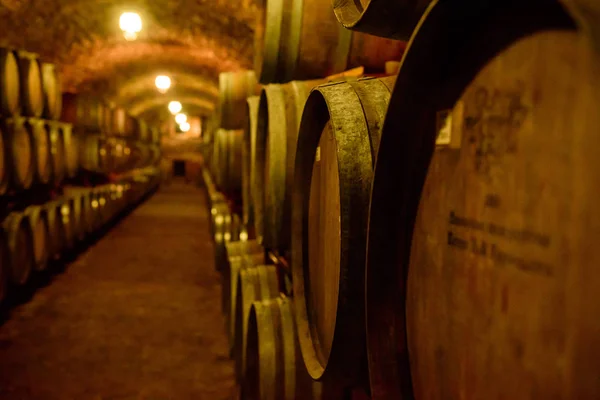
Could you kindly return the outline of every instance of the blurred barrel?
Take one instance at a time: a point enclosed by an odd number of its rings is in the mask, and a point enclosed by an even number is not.
[[[255,49],[254,68],[259,82],[263,84],[272,83],[283,83],[295,80],[317,79],[355,67],[364,66],[368,72],[379,72],[383,71],[385,61],[401,59],[406,43],[377,37],[357,32],[348,31],[340,25],[331,9],[331,3],[327,1],[307,0],[292,3],[286,0],[267,0],[266,5],[259,13],[259,19],[255,33]]]
[[[8,285],[9,265],[10,260],[9,256],[9,252],[6,234],[2,226],[0,226],[0,307],[6,298]]]
[[[85,135],[80,138],[78,147],[79,153],[80,164],[83,169],[92,172],[102,172],[106,170],[109,156],[106,140],[99,135]]]
[[[335,15],[340,23],[346,28],[367,33],[378,36],[408,41],[421,17],[432,0],[418,0],[414,1],[404,0],[360,0],[356,1],[346,0],[333,0],[333,6]]]
[[[305,371],[296,336],[292,300],[288,298],[279,298],[253,303],[249,312],[246,353],[246,374],[241,383],[241,393],[240,400],[292,400],[299,399],[310,400],[320,398],[326,399],[328,397],[315,397],[313,391],[313,382]],[[329,396],[330,400],[336,399]]]
[[[65,251],[72,251],[77,243],[77,233],[78,219],[79,215],[76,215],[75,210],[75,200],[71,197],[63,197],[56,202],[60,205],[62,223],[64,228],[65,236]]]
[[[217,183],[223,192],[230,194],[241,194],[242,166],[242,159],[241,161],[243,138],[243,130],[229,130],[219,129],[215,136],[215,164],[214,168],[216,176]]]
[[[50,234],[49,257],[52,261],[60,258],[66,246],[66,231],[62,219],[62,203],[58,201],[54,200],[45,204],[44,207],[46,209]]]
[[[157,144],[159,144],[161,135],[160,130],[157,128],[151,128],[151,142]]]
[[[74,132],[72,125],[68,123],[63,123],[58,126],[58,128],[62,133],[64,145],[65,169],[66,175],[70,178],[76,177],[79,167],[79,145],[78,140],[79,138],[76,132]]]
[[[6,146],[8,136],[6,127],[0,123],[0,195],[3,195],[8,189],[9,184],[11,179],[10,164],[11,164],[10,159],[8,152],[9,150]]]
[[[34,151],[34,140],[31,132],[26,126],[24,117],[5,120],[0,122],[3,128],[5,144],[5,148],[8,152],[7,156],[9,168],[11,175],[12,186],[19,190],[28,189],[32,184],[35,174],[36,163]]]
[[[24,216],[28,222],[32,233],[33,249],[33,254],[34,260],[33,269],[37,271],[42,271],[46,269],[50,255],[50,228],[46,209],[42,206],[37,205],[28,207],[24,211]]]
[[[14,51],[4,48],[0,48],[0,114],[4,117],[9,117],[20,113],[20,88],[19,65]]]
[[[254,71],[242,71],[240,72],[228,72],[220,73],[219,78],[219,98],[220,128],[232,130],[244,128],[244,113],[246,105],[246,99],[251,96],[256,95],[259,89]]]
[[[556,2],[475,3],[465,8],[439,0],[428,12],[411,41],[411,50],[406,54],[390,103],[377,160],[371,200],[366,285],[369,364],[374,399],[423,398],[523,399],[528,398],[600,399],[599,363],[600,351],[600,312],[600,255],[595,247],[600,227],[598,149],[600,145],[600,61],[597,37],[593,38],[587,27],[599,25],[598,14],[567,15],[567,8]],[[478,21],[468,29],[456,21]],[[456,44],[460,42],[461,56],[453,55]]]
[[[293,280],[300,343],[307,368],[313,379],[334,379],[350,383],[359,380],[361,358],[365,344],[364,309],[364,279],[366,255],[366,234],[373,167],[379,144],[380,133],[395,78],[390,77],[379,79],[370,78],[319,86],[309,95],[302,117],[295,163],[293,191],[293,240],[292,250]]]
[[[282,85],[266,85],[261,92],[257,124],[255,157],[253,197],[258,211],[257,218],[263,219],[262,230],[257,229],[257,237],[263,238],[265,248],[285,251],[290,249],[291,224],[290,220],[291,210],[291,191],[300,122],[305,103],[312,88],[325,82],[322,80],[313,80],[309,81],[295,81]]]
[[[35,264],[34,255],[33,238],[31,226],[26,218],[24,218],[24,214],[19,212],[12,212],[7,216],[3,222],[3,228],[7,236],[9,259],[9,280],[13,285],[22,286],[27,283]]]
[[[43,62],[41,65],[42,89],[44,105],[43,116],[44,118],[52,120],[57,120],[60,118],[62,109],[62,95],[61,84],[58,71],[55,65],[51,63]]]
[[[101,131],[107,136],[112,136],[114,135],[113,130],[113,126],[114,108],[110,107],[110,106],[105,104],[104,109],[102,124],[102,128]]]
[[[51,147],[51,156],[53,177],[53,181],[55,185],[59,184],[65,179],[67,166],[66,161],[65,147],[64,136],[61,122],[47,121],[46,124],[46,128],[49,132]]]
[[[33,141],[33,146],[34,170],[35,181],[44,184],[50,183],[52,175],[51,141],[49,131],[46,129],[44,121],[39,119],[30,118],[25,122],[25,126],[28,130]]]
[[[247,99],[247,106],[245,114],[246,118],[246,124],[244,129],[242,145],[242,202],[243,206],[242,215],[242,222],[244,226],[251,234],[254,238],[255,226],[253,199],[252,190],[254,186],[253,181],[255,173],[256,153],[256,134],[259,104],[260,96],[252,96]],[[262,217],[260,224],[262,233]]]
[[[18,57],[20,84],[20,90],[21,110],[23,115],[37,118],[41,117],[44,110],[44,100],[42,86],[42,76],[39,61],[37,55],[24,51],[18,51]]]
[[[259,266],[242,269],[239,273],[237,286],[234,327],[235,335],[235,344],[234,349],[236,365],[236,376],[239,382],[243,381],[246,369],[246,345],[248,316],[253,302],[275,298],[279,296],[279,287],[276,267],[272,265]]]
[[[100,98],[94,96],[83,94],[63,93],[62,100],[62,106],[61,121],[71,123],[75,128],[94,133],[104,133],[105,127],[105,112],[108,112],[105,105]]]

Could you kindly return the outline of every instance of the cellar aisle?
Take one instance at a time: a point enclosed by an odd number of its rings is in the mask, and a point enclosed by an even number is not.
[[[31,301],[15,308],[0,329],[0,399],[37,399],[231,399],[234,392],[233,364],[228,357],[224,324],[220,309],[220,294],[219,277],[214,268],[212,243],[209,236],[209,220],[205,197],[200,188],[176,182],[160,190],[69,266],[66,272],[55,277],[51,285],[38,290]]]

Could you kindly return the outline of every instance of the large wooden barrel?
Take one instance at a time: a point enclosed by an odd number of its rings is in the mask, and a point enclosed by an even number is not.
[[[101,173],[105,171],[108,165],[109,152],[107,147],[106,140],[99,135],[85,135],[80,138],[78,147],[80,164],[81,168],[88,171]]]
[[[259,89],[254,71],[242,71],[238,72],[228,72],[220,73],[219,78],[219,102],[220,128],[232,130],[244,128],[244,113],[246,106],[246,99],[251,96],[256,95]]]
[[[296,335],[292,300],[288,298],[279,298],[253,303],[249,312],[246,345],[246,373],[241,384],[241,393],[240,400],[292,400],[299,399],[310,400],[319,398],[334,400],[334,397],[315,397],[313,390],[314,384],[305,370]]]
[[[88,233],[91,233],[90,230],[89,224],[92,219],[90,216],[90,212],[91,206],[89,196],[89,189],[84,187],[78,187],[68,186],[64,188],[64,195],[73,200],[73,211],[75,222],[75,235],[76,241],[83,241]]]
[[[77,218],[81,216],[75,213],[75,203],[74,198],[70,197],[63,197],[57,201],[61,207],[61,216],[65,234],[65,250],[70,251],[74,249],[77,242],[78,231],[77,231],[79,222]]]
[[[9,266],[9,262],[10,262],[8,246],[5,230],[0,225],[0,306],[2,306],[7,295],[8,284]]]
[[[242,160],[241,160],[243,140],[243,130],[227,130],[221,129],[216,132],[215,139],[215,164],[214,168],[218,184],[221,190],[231,195],[237,195],[241,194],[242,169]]]
[[[0,114],[4,117],[10,117],[20,113],[20,89],[19,66],[16,55],[12,50],[4,48],[0,48]]]
[[[247,99],[247,105],[245,114],[246,118],[246,122],[243,135],[242,146],[242,216],[242,222],[244,226],[250,233],[254,238],[254,225],[255,223],[252,191],[253,185],[252,181],[255,173],[254,169],[256,161],[256,133],[260,96],[252,96]]]
[[[35,174],[35,166],[36,164],[34,152],[34,140],[32,136],[31,131],[27,129],[24,118],[15,118],[1,121],[0,124],[3,128],[5,144],[9,168],[11,175],[12,186],[18,190],[28,189],[32,184]]]
[[[236,365],[236,376],[239,382],[243,381],[246,368],[246,351],[247,329],[248,316],[253,302],[276,298],[279,296],[279,285],[276,267],[272,265],[263,265],[242,269],[239,273],[237,287],[234,328],[235,332],[235,343],[234,350]]]
[[[11,212],[5,219],[2,224],[7,235],[7,239],[9,254],[9,280],[13,285],[22,286],[28,282],[35,263],[34,257],[33,238],[31,226],[26,218],[24,218],[24,214],[19,212]]]
[[[0,195],[5,194],[8,188],[11,179],[10,164],[10,158],[8,153],[10,150],[6,146],[6,128],[0,122]]]
[[[364,66],[368,72],[382,72],[386,61],[401,59],[405,46],[404,42],[381,38],[358,32],[348,31],[339,24],[331,8],[331,2],[316,0],[265,0],[266,4],[259,14],[258,29],[255,30],[255,52],[254,67],[260,83],[283,83],[295,80],[317,79],[355,67]]]
[[[36,54],[24,51],[18,51],[18,57],[20,84],[20,91],[21,111],[23,115],[37,118],[41,117],[44,109],[44,100],[42,88],[42,77],[39,60]]]
[[[43,62],[41,66],[42,91],[43,95],[44,107],[43,114],[44,118],[52,120],[57,120],[60,118],[62,109],[62,95],[61,84],[59,74],[55,65],[51,63]]]
[[[64,145],[65,171],[67,176],[71,178],[75,177],[77,175],[79,168],[79,141],[78,143],[79,136],[73,129],[72,124],[67,123],[63,123],[58,126],[58,128],[62,133]]]
[[[50,135],[43,120],[33,118],[29,118],[25,123],[25,126],[29,133],[33,141],[32,149],[34,161],[34,179],[39,183],[46,184],[50,182],[52,177],[52,168],[51,145]]]
[[[333,3],[334,12],[339,22],[346,28],[367,33],[378,36],[408,41],[421,17],[432,0],[418,0],[414,1],[404,0],[360,0],[356,1],[348,0],[334,0]]]
[[[23,213],[29,224],[32,233],[33,249],[33,254],[34,260],[33,269],[37,271],[44,271],[47,267],[50,255],[50,228],[48,219],[47,210],[42,206],[37,205],[26,208]]]
[[[66,246],[66,233],[62,218],[62,204],[57,201],[50,201],[44,205],[47,213],[50,235],[49,258],[55,260],[60,258]]]
[[[105,117],[106,107],[100,98],[94,96],[83,94],[63,93],[62,100],[62,104],[61,121],[71,123],[75,127],[91,133],[104,133],[105,125]]]
[[[308,371],[314,379],[332,379],[342,382],[358,381],[365,343],[364,310],[364,279],[366,255],[366,237],[370,192],[374,161],[378,150],[380,133],[395,77],[378,79],[369,78],[356,81],[322,85],[313,90],[306,103],[302,117],[295,163],[293,191],[292,246],[293,283],[300,343]]]
[[[315,86],[326,82],[322,80],[313,80],[309,81],[294,81],[284,85],[267,85],[261,92],[257,124],[255,157],[254,198],[262,213],[258,216],[263,218],[262,230],[257,230],[257,237],[262,237],[266,248],[284,251],[290,249],[290,237],[291,191],[298,135],[303,109],[311,89]]]
[[[46,121],[46,128],[49,132],[51,147],[51,155],[53,176],[53,180],[56,185],[60,184],[64,180],[66,176],[67,164],[65,150],[64,132],[61,128],[62,122]]]
[[[211,210],[212,222],[212,229],[215,248],[215,266],[218,271],[224,271],[227,266],[227,257],[226,244],[232,241],[238,241],[241,228],[241,224],[239,216],[231,212],[228,204],[224,202],[221,202],[214,205]]]
[[[600,43],[587,27],[599,26],[598,14],[584,13],[572,19],[557,1],[484,3],[473,1],[463,8],[440,0],[428,13],[412,39],[392,96],[378,155],[371,202],[366,294],[369,365],[374,399],[425,398],[531,399],[600,399],[599,363],[600,355],[600,298],[600,254],[594,249],[600,226],[600,213],[597,208],[600,170],[596,167],[600,142]],[[478,21],[466,29],[459,21]]]

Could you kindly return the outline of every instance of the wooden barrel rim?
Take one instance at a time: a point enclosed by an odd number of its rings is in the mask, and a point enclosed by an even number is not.
[[[44,107],[42,83],[42,77],[40,63],[37,55],[29,52],[21,50],[17,52],[18,56],[20,73],[21,86],[21,98],[23,111],[25,115],[38,118],[42,115]],[[36,80],[32,88],[30,79],[34,75]],[[25,76],[24,72],[27,72],[27,76]]]
[[[440,1],[429,8],[412,38],[398,77],[390,103],[377,160],[371,200],[368,246],[366,289],[367,308],[366,313],[367,340],[372,394],[373,400],[388,400],[402,398],[414,398],[407,339],[406,320],[406,287],[413,228],[423,188],[434,149],[437,132],[435,125],[437,112],[451,108],[469,83],[485,63],[494,57],[498,50],[505,48],[515,41],[538,31],[549,29],[573,29],[573,23],[558,3],[550,1],[539,1],[534,4],[515,3],[509,4],[469,2],[468,6],[460,7]],[[460,57],[457,57],[456,43],[460,43]],[[454,71],[454,78],[449,80],[448,71]]]
[[[62,99],[60,79],[55,65],[47,62],[42,62],[40,67],[42,88],[44,107],[43,114],[45,118],[52,119],[60,119],[62,104]]]
[[[247,123],[244,132],[243,142],[245,147],[245,166],[244,175],[247,181],[243,185],[243,205],[244,209],[243,214],[243,222],[247,229],[253,231],[255,221],[254,214],[253,198],[252,196],[254,173],[256,158],[255,147],[256,149],[256,132],[258,111],[260,96],[252,96],[247,99],[247,107],[246,111],[247,119]]]
[[[347,350],[361,348],[364,338],[363,302],[359,300],[352,302],[346,299],[364,299],[364,262],[366,258],[366,232],[371,178],[375,153],[374,143],[383,115],[376,108],[385,110],[385,104],[390,95],[388,86],[375,79],[363,82],[324,84],[313,90],[305,105],[298,141],[293,191],[292,224],[292,252],[294,299],[299,339],[305,364],[313,379],[327,379],[327,375],[335,375],[336,380],[357,380],[360,352]],[[340,200],[340,273],[336,306],[337,310],[329,354],[323,354],[317,346],[319,340],[313,326],[314,311],[310,310],[309,300],[310,286],[305,286],[310,274],[308,259],[308,208],[310,192],[305,188],[310,187],[315,156],[324,127],[329,123],[336,141]],[[374,102],[373,106],[366,103],[367,98]],[[377,92],[374,85],[380,86]]]
[[[265,1],[265,6],[258,13],[258,19],[254,36],[254,46],[255,52],[254,61],[254,69],[256,76],[260,83],[269,83],[277,81],[278,78],[277,73],[279,69],[279,45],[281,37],[281,28],[283,16],[283,10],[284,0],[277,1]],[[272,23],[272,21],[279,21],[279,23]]]
[[[40,183],[47,184],[50,180],[52,173],[51,141],[49,132],[46,129],[42,120],[33,118],[29,118],[25,125],[29,132],[33,140],[32,152],[34,160],[36,178]],[[40,147],[40,143],[45,144],[45,147]],[[45,153],[41,155],[40,150]]]
[[[18,60],[15,52],[9,49],[4,48],[0,48],[0,60],[3,60],[0,64],[0,76],[2,81],[0,85],[3,91],[6,90],[11,93],[0,95],[0,113],[5,114],[8,116],[19,114],[20,102],[20,85]]]
[[[241,269],[238,275],[235,314],[235,344],[236,376],[239,382],[242,380],[245,372],[245,356],[247,324],[247,318],[252,302],[277,297],[279,292],[276,267],[271,265],[265,265]]]
[[[18,286],[22,286],[27,283],[33,269],[34,264],[32,236],[31,228],[28,221],[24,217],[24,213],[14,212],[8,216],[4,222],[4,228],[7,233],[8,239],[8,246],[10,250],[10,266],[11,270],[10,279],[12,283]],[[21,257],[26,257],[26,259],[19,259],[15,258],[15,254]],[[19,248],[20,245],[26,245],[26,249]],[[25,239],[25,243],[19,242]]]
[[[32,136],[31,131],[26,128],[24,118],[17,118],[3,121],[4,132],[6,132],[8,137],[7,143],[5,148],[9,150],[7,155],[8,155],[10,162],[12,184],[17,188],[22,190],[30,187],[33,182],[35,170],[34,145],[34,140]],[[27,168],[27,171],[19,171],[25,167],[21,165],[17,165],[17,159],[15,159],[15,144],[16,134],[19,135],[20,140],[27,140],[29,149],[29,160]]]
[[[24,214],[27,218],[31,228],[32,234],[34,253],[34,270],[39,271],[44,271],[47,267],[49,256],[49,252],[48,248],[50,244],[50,231],[47,212],[43,206],[30,206],[24,210]],[[40,221],[43,225],[44,235],[43,254],[36,254],[37,250],[36,239],[36,233],[37,225]]]

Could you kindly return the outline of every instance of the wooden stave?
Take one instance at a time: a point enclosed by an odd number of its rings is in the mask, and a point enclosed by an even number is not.
[[[42,90],[44,106],[42,116],[47,119],[53,120],[57,120],[60,118],[62,109],[62,97],[60,76],[55,65],[51,63],[42,62],[40,67],[42,80]]]
[[[33,139],[30,131],[25,128],[25,118],[14,118],[0,121],[3,130],[6,135],[4,138],[6,141],[5,147],[8,151],[7,156],[9,162],[11,174],[10,178],[12,187],[18,190],[24,190],[29,188],[33,184],[35,169],[33,151]],[[23,170],[17,166],[17,159],[15,159],[14,142],[16,134],[20,135],[20,140],[28,141],[29,153],[27,171]]]
[[[9,279],[10,284],[17,286],[23,286],[27,284],[33,271],[33,267],[35,262],[33,256],[33,242],[31,228],[23,213],[17,212],[12,212],[6,217],[2,223],[7,234],[7,240],[9,252],[9,264],[10,268]]]
[[[415,386],[414,363],[419,354],[410,344],[416,333],[409,330],[408,324],[412,322],[408,314],[414,311],[409,308],[407,290],[409,275],[414,268],[413,261],[415,225],[430,170],[441,167],[431,163],[436,155],[436,125],[429,118],[436,115],[437,111],[451,108],[469,83],[489,61],[512,44],[537,32],[556,30],[572,30],[575,22],[568,17],[565,10],[558,2],[483,4],[469,2],[459,9],[439,0],[425,15],[412,39],[409,51],[403,62],[386,121],[378,158],[371,202],[367,270],[367,324],[372,395],[373,400],[420,397],[421,393]],[[600,389],[592,374],[584,374],[598,369],[582,367],[581,362],[575,374],[583,386],[571,385],[572,393],[555,391],[551,395],[561,398],[595,398],[600,394]],[[494,392],[495,386],[518,391],[518,396],[507,394],[504,398],[548,397],[539,391],[537,396],[521,384],[490,385],[486,398],[501,398],[501,394]],[[453,365],[451,360],[443,359],[445,351],[441,347],[438,355],[443,362],[438,369],[441,382],[454,384],[443,374],[445,365]],[[575,18],[581,31],[585,31],[586,18],[594,18],[589,15],[581,19]],[[559,378],[538,386],[538,390],[552,387]],[[599,354],[595,340],[593,348],[586,348],[586,353]],[[402,152],[392,151],[390,147],[401,143]],[[533,370],[527,369],[528,380],[534,382]],[[436,379],[427,383],[432,388],[439,387]],[[438,392],[430,391],[427,396],[436,398]],[[453,71],[458,75],[450,78],[446,71]],[[495,382],[494,377],[486,376],[487,382]],[[510,375],[517,368],[505,368]],[[593,38],[594,45],[598,48],[598,38]],[[444,396],[453,397],[452,392],[447,391]],[[475,377],[465,369],[465,376]],[[587,366],[598,365],[589,361]],[[490,359],[489,365],[497,364]],[[455,58],[458,51],[462,57]]]
[[[251,306],[254,301],[270,299],[275,298],[279,296],[279,287],[276,267],[272,265],[261,265],[240,270],[238,277],[235,314],[235,344],[234,349],[236,376],[238,382],[242,381],[245,371],[245,362],[247,322],[247,317]]]
[[[292,205],[292,247],[291,256],[294,291],[295,308],[301,348],[306,367],[313,379],[322,379],[340,382],[356,382],[361,376],[360,365],[362,354],[358,349],[365,348],[364,311],[364,262],[366,258],[366,233],[370,187],[379,134],[395,77],[379,79],[369,78],[347,83],[343,82],[318,86],[312,92],[307,101],[302,118],[296,155]],[[306,297],[309,289],[305,285],[305,276],[308,272],[308,260],[304,260],[304,254],[308,255],[307,231],[308,227],[308,192],[306,188],[311,179],[314,154],[323,128],[330,120],[335,128],[341,197],[340,277],[335,319],[329,355],[320,354],[315,342],[313,329]],[[312,129],[317,129],[316,139],[309,136]],[[347,117],[353,113],[356,117]]]
[[[260,96],[252,96],[247,98],[246,119],[246,124],[243,136],[242,145],[242,200],[243,206],[242,221],[246,229],[251,232],[254,232],[255,219],[254,214],[253,197],[252,193],[254,185],[253,183],[256,154],[256,133],[259,102]]]
[[[244,111],[247,97],[255,95],[258,89],[258,85],[254,71],[242,71],[238,72],[224,72],[219,74],[219,100],[220,128],[230,130],[244,129]]]
[[[20,89],[21,111],[24,116],[37,118],[41,117],[44,109],[44,104],[42,88],[42,77],[40,65],[37,55],[24,51],[17,51],[18,59],[20,83]]]
[[[2,90],[0,93],[0,115],[7,117],[14,116],[20,114],[20,82],[18,60],[15,52],[9,49],[4,48],[0,48],[0,87]],[[6,88],[10,86],[10,93],[6,93]]]
[[[43,184],[48,184],[52,177],[52,171],[51,144],[50,135],[43,120],[32,118],[28,118],[25,122],[25,126],[28,130],[31,138],[32,138],[32,150],[34,161],[34,181]]]
[[[49,251],[48,247],[50,242],[50,233],[47,213],[43,205],[38,206],[31,206],[25,209],[23,213],[29,224],[32,235],[34,260],[33,271],[37,272],[41,272],[47,269],[49,258]],[[43,249],[40,255],[38,252],[38,245]],[[36,229],[41,229],[41,232],[37,232]],[[43,242],[40,244],[37,242],[39,241]]]
[[[374,0],[369,1],[368,5],[359,7],[358,3],[347,0],[333,0],[333,6],[334,12],[338,21],[346,28],[382,37],[407,41],[409,40],[421,17],[425,12],[431,0],[420,0],[411,2],[403,0],[402,1]]]

